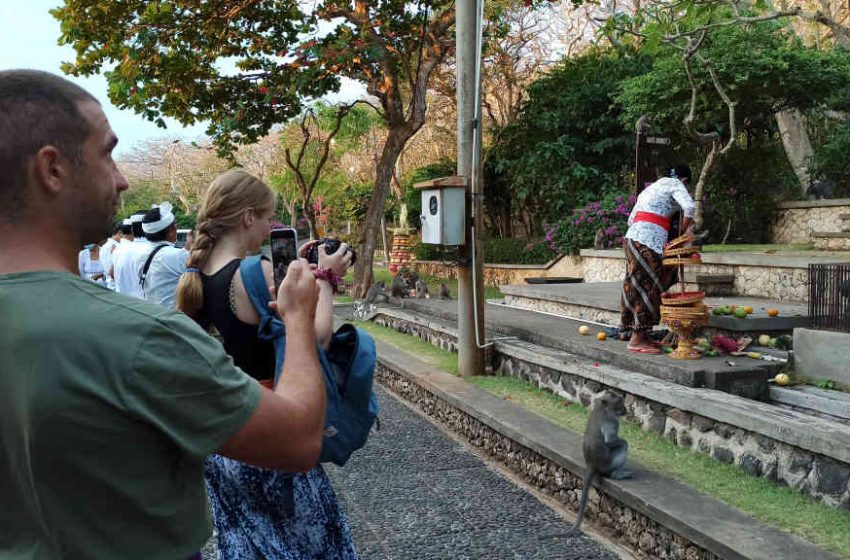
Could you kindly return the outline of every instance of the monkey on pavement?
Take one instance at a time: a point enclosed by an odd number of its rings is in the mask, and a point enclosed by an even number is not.
[[[627,458],[628,443],[618,435],[619,427],[619,417],[625,415],[626,411],[623,397],[606,391],[595,403],[588,420],[583,442],[583,453],[587,468],[576,520],[569,533],[577,532],[585,513],[590,488],[597,477],[606,477],[617,480],[631,477],[631,472],[623,468]]]

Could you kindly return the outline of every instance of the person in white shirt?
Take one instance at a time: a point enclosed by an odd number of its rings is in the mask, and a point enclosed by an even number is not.
[[[123,248],[119,247],[112,252],[118,252],[113,261],[113,272],[117,292],[142,299],[143,297],[140,285],[140,272],[143,264],[152,247],[143,234],[142,223],[146,211],[140,211],[130,217],[133,238],[131,243]]]
[[[112,262],[112,252],[119,244],[121,237],[121,222],[117,222],[114,227],[112,232],[112,236],[107,239],[104,244],[100,246],[100,261],[102,262],[105,273],[107,283],[112,280],[111,274]]]
[[[628,351],[645,354],[660,354],[661,350],[648,334],[660,321],[661,294],[667,289],[663,276],[662,255],[669,236],[670,220],[674,213],[681,209],[684,215],[681,226],[681,233],[691,230],[696,205],[686,186],[691,181],[691,169],[686,165],[679,165],[671,170],[670,175],[651,184],[639,194],[628,221],[629,227],[624,239],[624,248],[627,268],[621,294],[621,332],[633,331],[628,346]]]
[[[168,202],[163,202],[146,213],[141,226],[151,246],[151,251],[143,264],[141,272],[141,285],[144,299],[171,309],[175,309],[175,294],[180,277],[185,272],[189,251],[174,246],[177,236],[177,223],[172,211],[172,205]]]
[[[82,251],[78,254],[78,269],[80,276],[100,284],[105,284],[105,270],[100,255],[100,248],[96,243],[91,243],[86,245]]]

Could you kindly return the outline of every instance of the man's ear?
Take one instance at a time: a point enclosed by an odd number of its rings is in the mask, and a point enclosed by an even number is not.
[[[74,164],[60,150],[53,146],[44,146],[33,156],[31,164],[36,185],[47,193],[54,196],[59,195],[68,184],[73,174]]]

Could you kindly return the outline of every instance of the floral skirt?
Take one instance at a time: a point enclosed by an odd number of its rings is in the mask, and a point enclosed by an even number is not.
[[[218,541],[219,559],[226,560],[262,559],[267,560],[298,560],[313,559],[346,560],[358,558],[348,525],[330,481],[320,465],[306,474],[293,474],[253,467],[218,455],[211,455],[206,462],[206,480]]]

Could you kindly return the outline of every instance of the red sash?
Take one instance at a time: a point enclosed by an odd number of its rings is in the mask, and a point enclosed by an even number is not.
[[[633,223],[642,222],[646,222],[655,224],[667,230],[670,228],[670,219],[660,215],[649,212],[637,211],[635,215]]]

